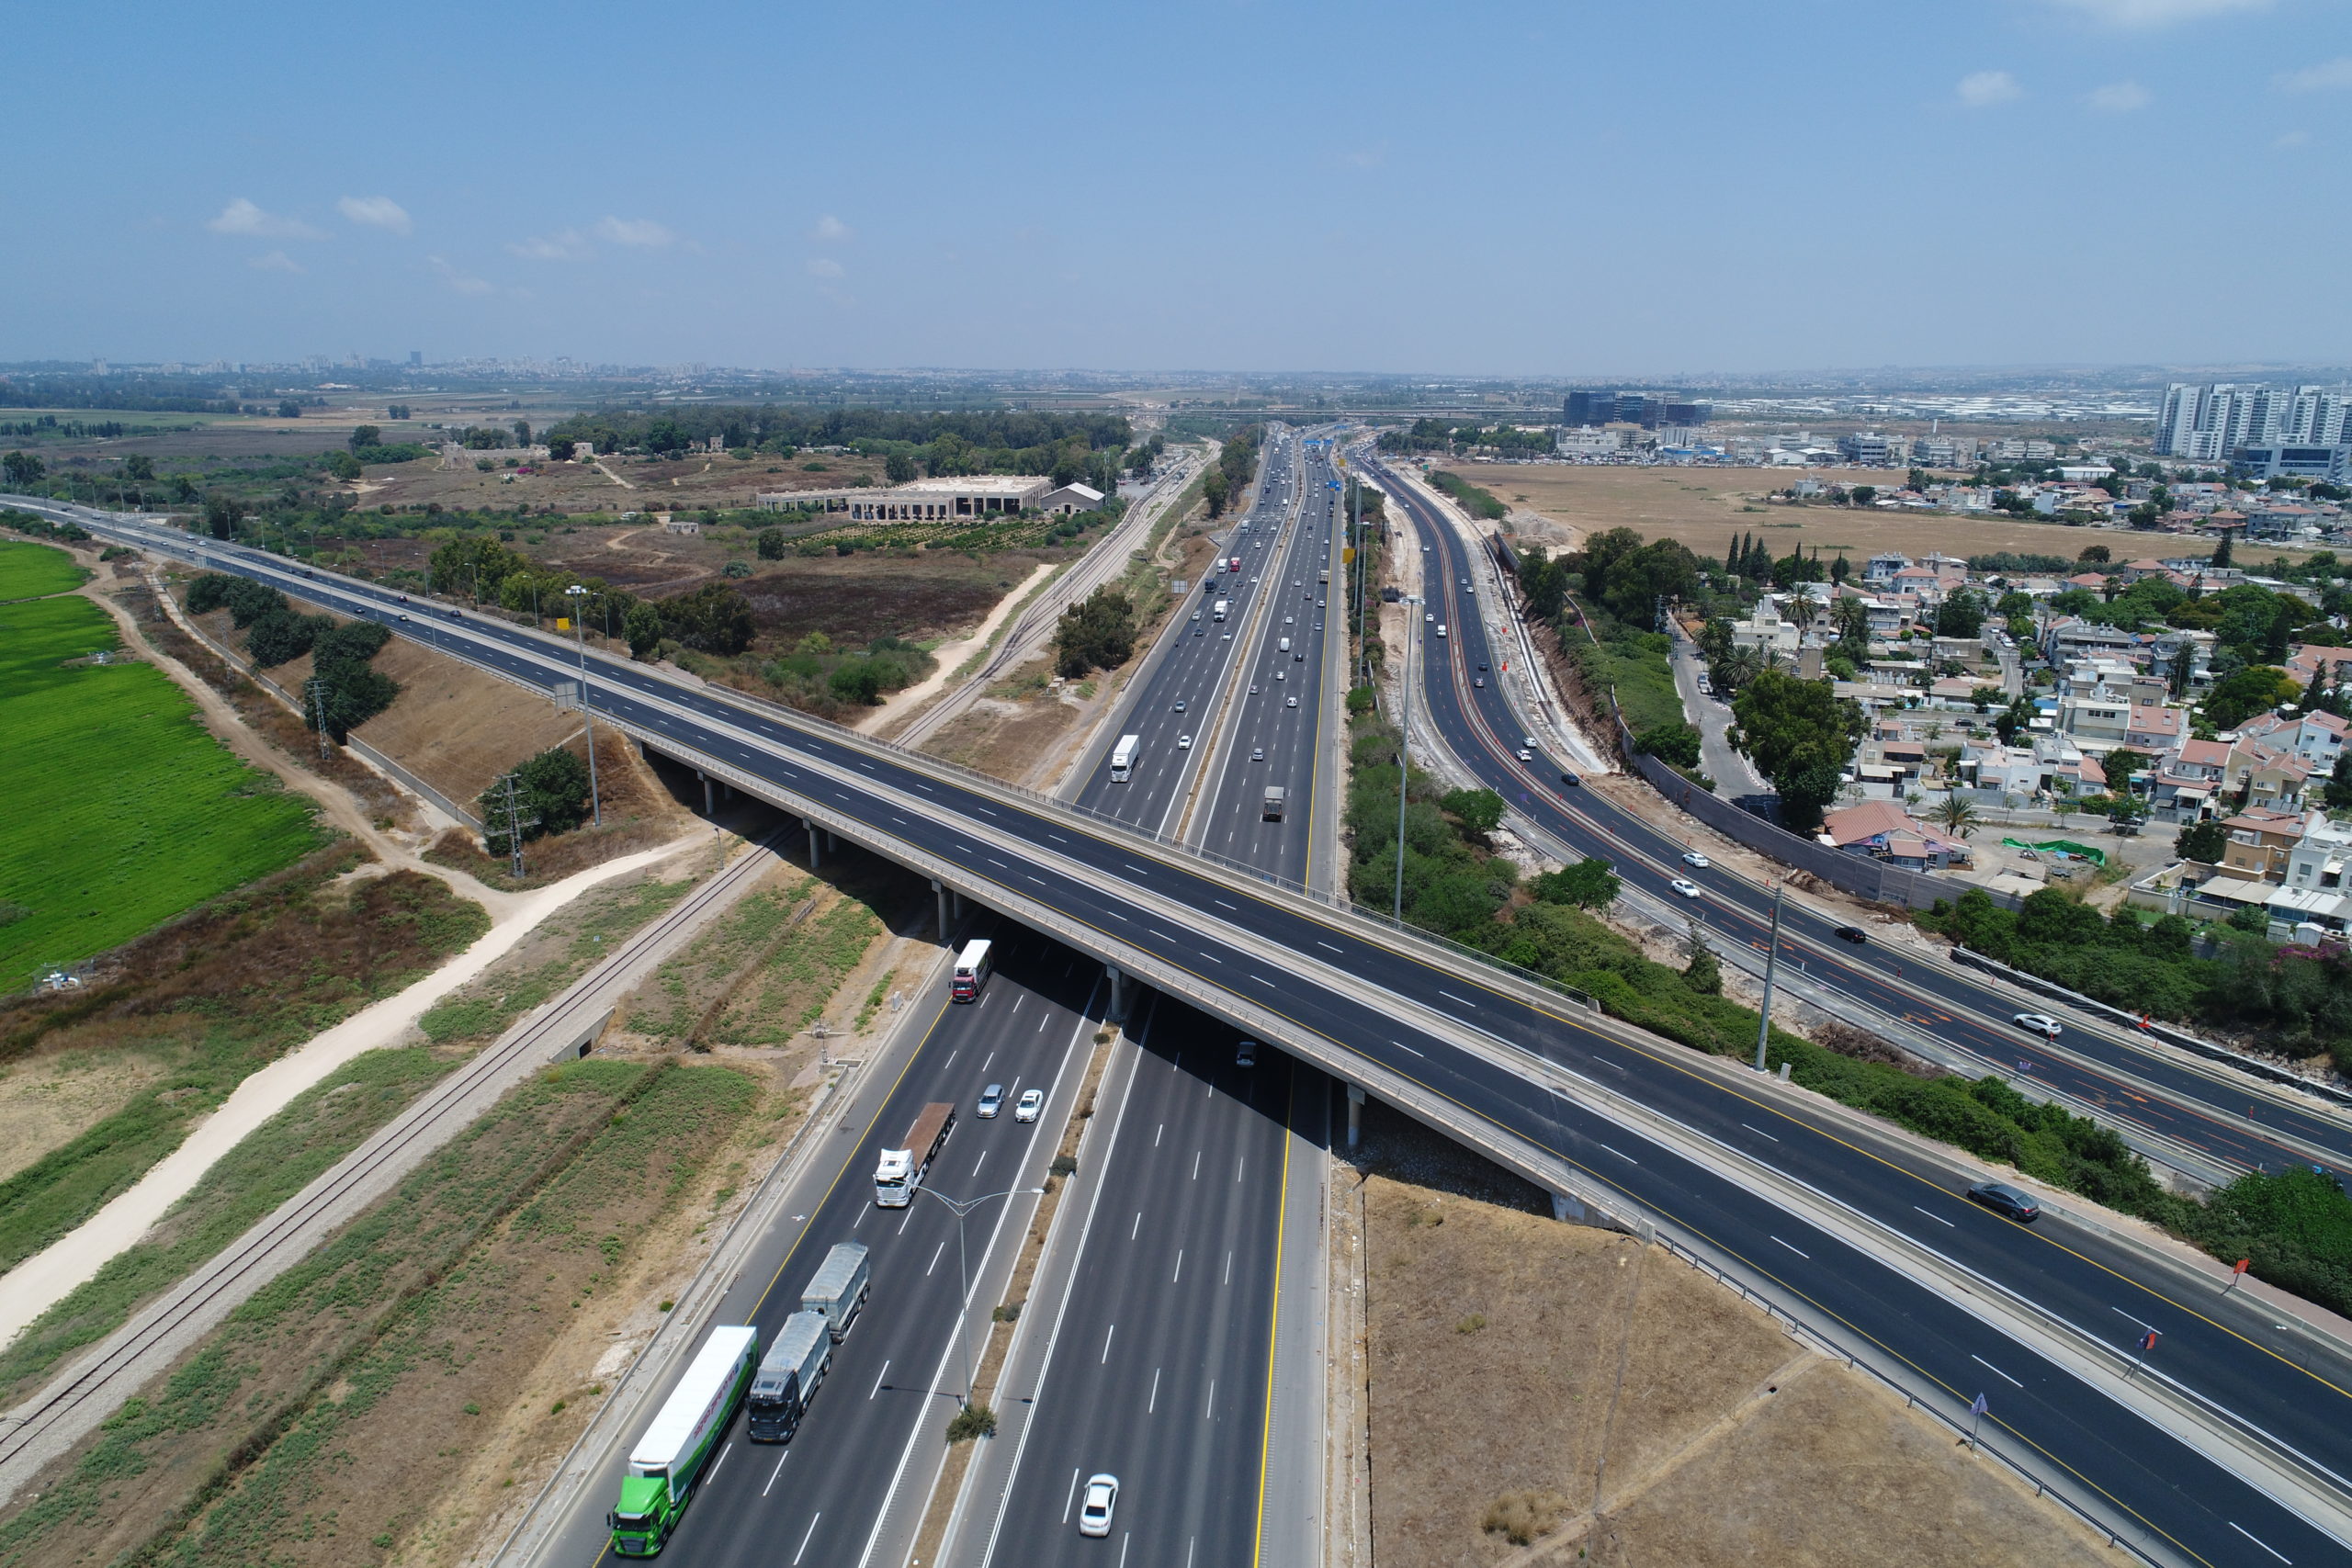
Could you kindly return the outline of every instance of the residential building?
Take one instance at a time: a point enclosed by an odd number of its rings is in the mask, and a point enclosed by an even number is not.
[[[1858,466],[1871,468],[1903,468],[1907,466],[1907,447],[1902,438],[1873,431],[1862,431],[1840,437],[1838,445],[1846,460]]]
[[[1802,641],[1802,626],[1783,618],[1774,599],[1768,594],[1760,600],[1750,617],[1730,623],[1735,648],[1753,648],[1764,656],[1793,660]]]
[[[1917,787],[1927,768],[1927,748],[1921,741],[1901,739],[1866,739],[1858,750],[1853,769],[1864,798],[1900,800]]]
[[[2124,744],[2133,710],[2129,697],[2086,694],[2061,696],[2057,727],[2081,745],[2104,750]]]
[[[2346,871],[2352,864],[2352,824],[2322,819],[2312,822],[2289,854],[2281,888],[2267,900],[2274,939],[2313,941],[2329,936],[2340,936],[2352,922],[2352,890],[2347,890]]]
[[[2251,505],[2247,513],[2246,539],[2285,543],[2304,537],[2316,538],[2332,518],[2309,506],[2280,502]]]
[[[1863,581],[1878,586],[1891,583],[1895,574],[1909,568],[1912,564],[1908,557],[1899,552],[1886,551],[1872,555],[1864,564]]]
[[[1956,468],[1970,467],[1974,460],[1973,442],[1965,438],[1936,435],[1916,437],[1911,446],[1911,457],[1916,464],[1928,468]]]
[[[2289,869],[2290,852],[2305,834],[2305,817],[2299,813],[2285,813],[2252,807],[2225,820],[2222,825],[2229,837],[2221,866],[2234,874],[2256,880],[2283,882]]]
[[[2122,745],[2160,758],[2171,756],[2177,751],[2188,738],[2188,714],[2185,709],[2135,703],[2129,715]]]
[[[2203,385],[2174,384],[2167,391],[2157,421],[2154,452],[2206,463],[2224,460],[2242,448],[2290,443],[2315,447],[2352,444],[2352,387],[2312,385],[2290,387],[2256,383],[2214,383]]]
[[[2290,751],[2317,773],[2331,773],[2344,751],[2352,725],[2330,713],[2315,712],[2290,716],[2267,713],[2245,723],[2237,732],[2240,742],[2256,742]]]
[[[1881,859],[1911,870],[1939,869],[1971,859],[1966,842],[1915,819],[1894,800],[1867,800],[1860,804],[1827,814],[1819,840],[1855,856]]]
[[[2161,763],[2148,780],[2148,796],[2152,818],[2165,821],[2193,822],[2209,815],[2226,784],[2231,748],[2224,742],[2191,739],[2182,742],[2177,753]]]

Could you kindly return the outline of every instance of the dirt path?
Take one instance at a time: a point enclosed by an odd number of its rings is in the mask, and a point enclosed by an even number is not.
[[[134,616],[111,596],[96,591],[102,584],[96,581],[78,591],[106,610],[119,625],[126,641],[179,685],[197,705],[213,736],[243,760],[281,780],[286,786],[315,801],[329,822],[366,846],[376,855],[382,870],[403,869],[437,878],[458,896],[481,903],[497,922],[522,896],[497,892],[463,872],[424,861],[408,836],[380,832],[346,791],[296,763],[248,728],[226,698],[176,659],[153,646],[141,635]],[[177,607],[150,573],[149,587],[176,614]]]
[[[984,647],[1040,581],[1057,570],[1056,562],[1040,562],[1028,576],[1007,592],[974,630],[933,650],[936,664],[933,673],[922,682],[889,695],[883,704],[861,717],[853,728],[867,734],[877,732],[884,724],[912,710],[946,688],[965,661]]]
[[[593,887],[684,851],[706,848],[709,840],[698,829],[663,846],[605,863],[545,888],[520,895],[491,895],[500,902],[491,931],[443,967],[315,1037],[244,1079],[218,1111],[200,1122],[181,1146],[79,1227],[11,1271],[0,1284],[0,1345],[4,1345],[63,1296],[94,1276],[107,1260],[138,1241],[222,1156],[299,1095],[356,1055],[398,1043],[428,1008],[482,973],[544,920]]]
[[[599,457],[592,460],[594,467],[618,486],[627,490],[634,490],[636,486],[606,467],[603,459]]]

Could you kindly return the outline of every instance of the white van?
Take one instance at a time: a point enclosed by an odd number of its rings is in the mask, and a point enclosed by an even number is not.
[[[1278,641],[1278,650],[1283,653],[1287,653],[1291,651],[1291,637],[1283,637]]]

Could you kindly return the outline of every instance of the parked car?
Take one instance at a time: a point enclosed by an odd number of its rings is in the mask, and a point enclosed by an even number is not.
[[[1971,1186],[1965,1194],[1969,1199],[2008,1218],[2023,1223],[2030,1223],[2039,1216],[2039,1206],[2031,1196],[2014,1187],[1996,1181],[1986,1181]]]
[[[2061,1025],[2053,1019],[2046,1015],[2035,1012],[2021,1012],[2014,1016],[2013,1021],[2017,1025],[2054,1040],[2061,1033]]]
[[[978,1099],[976,1108],[977,1117],[990,1120],[999,1114],[1003,1100],[1004,1091],[1002,1084],[991,1083],[985,1087]]]

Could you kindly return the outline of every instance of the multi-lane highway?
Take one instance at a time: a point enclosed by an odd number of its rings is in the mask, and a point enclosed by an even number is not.
[[[1847,1121],[1734,1078],[1673,1046],[1546,1002],[1425,944],[1066,811],[794,716],[760,711],[634,665],[591,662],[598,715],[961,886],[991,905],[1213,1006],[1395,1093],[1466,1135],[1523,1147],[1770,1288],[1805,1319],[1953,1405],[1987,1392],[1986,1443],[2030,1465],[2165,1561],[2247,1562],[2247,1540],[2294,1563],[2352,1562],[2333,1529],[2352,1461],[2351,1379],[2301,1345],[2175,1278],[2123,1278],[2069,1246],[2063,1229],[2026,1231],[1961,1201],[1956,1175],[1919,1156],[1897,1157]],[[571,657],[527,630],[411,604],[364,583],[304,577],[288,562],[120,521],[83,518],[95,530],[268,581],[324,606],[424,636],[427,615],[449,651],[542,690],[571,675]],[[2150,1325],[2164,1348],[2129,1386],[2109,1375]]]
[[[2020,1009],[2042,1009],[1962,969],[1897,948],[1853,944],[1836,936],[1841,923],[1798,900],[1784,905],[1781,930],[1783,961],[1803,959],[1808,976],[1928,1032],[1996,1072],[2062,1095],[2127,1129],[2139,1129],[2191,1148],[2225,1168],[2275,1169],[2301,1162],[2352,1171],[2352,1119],[2316,1107],[2229,1068],[2080,1018],[2054,1043],[2023,1032],[2010,1021]],[[1451,623],[1448,638],[1432,642],[1419,694],[1431,724],[1454,757],[1544,834],[1578,853],[1610,860],[1626,883],[1676,907],[1684,903],[1668,886],[1678,876],[1701,886],[1705,896],[1687,908],[1718,942],[1765,949],[1771,922],[1772,891],[1721,865],[1697,869],[1681,862],[1685,846],[1599,791],[1562,784],[1562,768],[1540,756],[1532,764],[1517,760],[1527,731],[1498,671],[1518,660],[1516,639],[1487,617],[1510,615],[1488,558],[1474,551],[1422,492],[1380,468],[1411,525],[1412,547],[1426,547],[1423,592],[1437,620]]]

